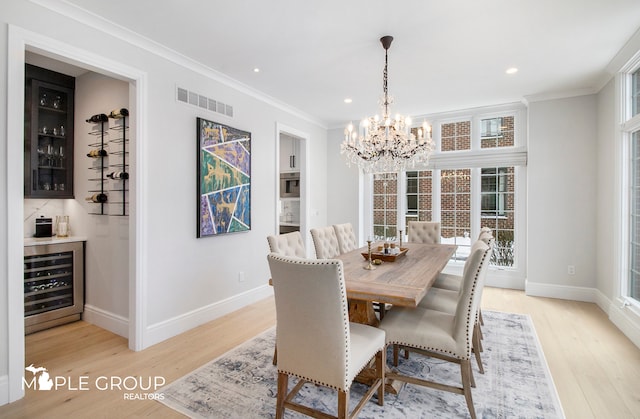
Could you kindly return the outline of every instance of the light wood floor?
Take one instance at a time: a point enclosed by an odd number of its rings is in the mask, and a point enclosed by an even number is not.
[[[531,314],[567,418],[640,418],[640,350],[610,323],[604,313],[594,304],[525,296],[521,291],[485,288],[483,303],[484,309]],[[92,388],[95,377],[161,376],[170,382],[188,373],[276,323],[273,299],[267,299],[140,352],[128,351],[126,340],[87,323],[78,322],[30,335],[26,339],[26,365],[46,366],[52,376],[68,376],[76,386],[79,375],[90,377]],[[0,408],[0,418],[111,418],[140,417],[169,418],[182,416],[157,401],[123,399],[124,391],[77,391],[73,390],[37,391],[27,389],[25,398]]]

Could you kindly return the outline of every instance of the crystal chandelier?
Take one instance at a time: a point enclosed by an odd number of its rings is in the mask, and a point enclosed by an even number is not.
[[[393,40],[393,36],[384,36],[380,40],[385,51],[385,63],[383,75],[383,96],[381,100],[382,115],[381,119],[378,115],[366,118],[361,122],[365,132],[364,136],[359,135],[351,122],[344,131],[345,137],[341,146],[341,154],[346,154],[348,164],[354,163],[366,173],[385,172],[396,172],[414,167],[418,164],[427,164],[434,147],[433,141],[431,137],[431,128],[425,121],[422,127],[418,128],[415,134],[409,131],[411,126],[411,119],[397,114],[391,118],[389,106],[394,102],[388,93],[388,50]]]

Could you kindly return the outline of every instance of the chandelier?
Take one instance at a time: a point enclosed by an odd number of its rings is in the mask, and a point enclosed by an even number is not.
[[[390,106],[393,102],[393,98],[388,95],[388,50],[393,40],[393,36],[384,36],[380,40],[385,51],[385,63],[383,75],[383,94],[381,101],[382,118],[377,115],[365,118],[361,124],[365,132],[364,136],[359,135],[351,122],[344,130],[344,139],[341,145],[341,154],[346,154],[348,165],[355,164],[366,173],[385,172],[398,172],[407,168],[412,168],[419,164],[427,164],[434,147],[433,141],[431,137],[431,128],[425,121],[422,127],[416,129],[415,133],[410,131],[411,125],[411,119],[397,114],[392,118],[390,111]]]

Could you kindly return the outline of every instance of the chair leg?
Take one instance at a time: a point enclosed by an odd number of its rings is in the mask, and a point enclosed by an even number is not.
[[[349,391],[345,391],[339,390],[338,393],[338,416],[337,414],[338,419],[345,419],[349,417],[348,413],[349,397]]]
[[[480,324],[484,326],[484,322],[481,309],[478,309],[479,318]]]
[[[482,350],[482,345],[480,340],[479,329],[479,325],[477,322],[474,328],[472,338],[472,345],[478,367],[481,374],[484,374],[484,370],[480,354]]]
[[[399,346],[396,344],[394,344],[393,347],[393,365],[397,367],[398,365],[398,358]]]
[[[376,372],[381,381],[377,394],[378,401],[378,405],[383,406],[384,404],[385,380],[386,356],[386,345],[383,349],[376,354]]]
[[[284,373],[278,373],[277,390],[276,418],[277,419],[282,419],[284,416],[284,406],[285,400],[287,396],[288,386],[288,375]]]
[[[274,349],[274,351],[272,363],[273,365],[277,365],[277,346],[275,346]]]
[[[460,365],[461,367],[462,382],[464,395],[466,400],[469,411],[472,419],[476,419],[476,415],[475,410],[472,399],[471,390],[471,378],[472,380],[471,364],[469,360],[462,360]]]

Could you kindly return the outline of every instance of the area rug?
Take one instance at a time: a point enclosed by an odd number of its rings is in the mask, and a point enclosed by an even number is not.
[[[484,325],[482,330],[484,334],[482,358],[486,374],[480,374],[474,361],[472,365],[477,387],[471,390],[478,418],[565,418],[530,316],[517,314],[483,311]],[[157,393],[164,396],[160,402],[192,418],[275,418],[277,371],[272,361],[276,330],[272,328],[193,372],[160,389]],[[405,384],[397,395],[386,393],[384,406],[378,406],[375,397],[361,411],[359,418],[440,418],[469,417],[464,396],[409,384]],[[459,385],[459,367],[439,360],[412,354],[408,360],[401,359],[397,370]],[[331,414],[336,413],[337,397],[335,392],[318,386],[306,384],[295,400],[323,410]],[[351,389],[350,406],[351,410],[366,390],[365,385],[354,384]],[[286,418],[304,417],[294,412],[286,411]],[[296,381],[290,379],[290,389]]]

